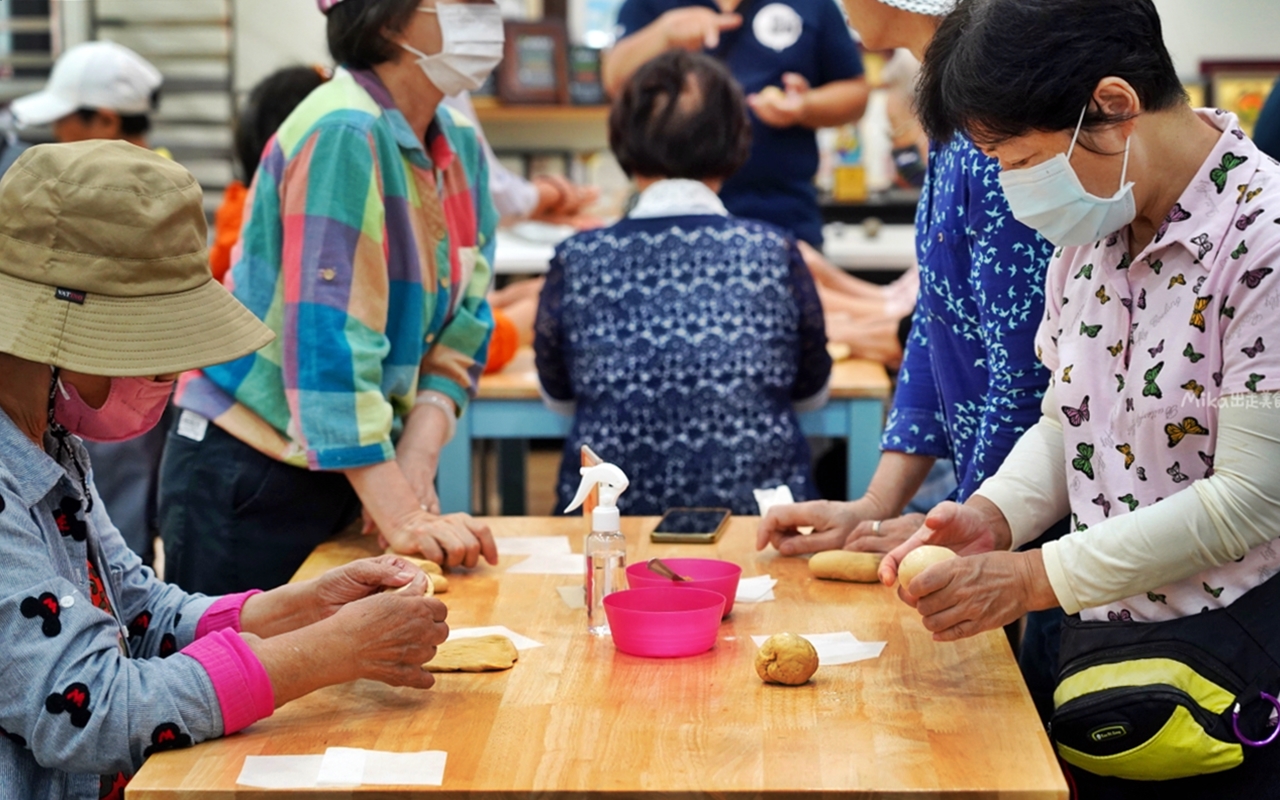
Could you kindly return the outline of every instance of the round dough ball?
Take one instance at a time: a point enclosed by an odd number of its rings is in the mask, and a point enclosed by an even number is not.
[[[815,553],[809,560],[810,573],[819,578],[864,583],[878,583],[878,568],[883,556],[879,554],[838,550]]]
[[[944,547],[929,545],[923,545],[908,553],[903,559],[899,566],[898,573],[898,582],[900,586],[908,590],[913,579],[930,566],[956,557],[954,551]]]
[[[788,685],[800,685],[806,683],[818,668],[819,662],[817,651],[810,642],[797,634],[783,633],[771,636],[760,647],[755,660],[755,667],[759,676],[764,682]]]
[[[759,92],[760,98],[776,101],[784,99],[786,95],[784,91],[779,87],[770,85]]]

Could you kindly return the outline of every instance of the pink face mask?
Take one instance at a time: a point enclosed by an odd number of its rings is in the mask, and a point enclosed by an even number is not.
[[[154,428],[163,413],[175,381],[157,381],[142,377],[113,377],[107,401],[100,408],[94,409],[81,398],[74,386],[57,379],[57,389],[54,400],[54,419],[69,431],[85,439],[98,442],[118,442],[134,438]]]

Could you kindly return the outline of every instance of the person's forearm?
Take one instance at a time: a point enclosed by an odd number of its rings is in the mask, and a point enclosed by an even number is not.
[[[276,708],[323,687],[353,680],[357,677],[354,671],[346,668],[352,663],[351,659],[333,657],[334,652],[341,652],[342,642],[334,640],[325,621],[304,628],[267,639],[250,634],[240,634],[262,665],[271,681]]]
[[[1002,511],[1011,531],[1011,547],[1019,547],[1032,541],[1070,511],[1065,462],[1062,425],[1053,415],[1056,402],[1054,389],[1050,386],[1041,405],[1044,416],[1018,440],[995,475],[984,481],[973,497],[983,497]]]
[[[881,519],[899,516],[923,483],[937,459],[930,456],[916,455],[893,451],[884,451],[863,500],[872,503]]]
[[[837,126],[854,122],[862,117],[866,109],[869,93],[866,80],[860,77],[852,79],[837,81],[809,90],[804,96],[805,100],[800,122],[805,127],[814,129]]]
[[[301,628],[319,621],[323,616],[313,599],[313,581],[306,581],[295,584],[288,584],[248,598],[241,609],[240,620],[240,631],[264,638],[270,638]]]
[[[402,521],[421,511],[421,503],[397,461],[388,461],[380,464],[343,471],[369,515],[381,531],[394,531]]]
[[[409,457],[427,458],[437,460],[442,449],[448,443],[451,430],[450,420],[445,416],[445,409],[433,404],[420,403],[405,417],[404,428],[396,447],[398,459]]]
[[[634,34],[623,39],[604,55],[601,67],[602,82],[606,92],[612,97],[616,97],[633,74],[641,66],[670,48],[661,17]]]
[[[1134,596],[1190,577],[1202,571],[1243,557],[1252,549],[1272,542],[1280,529],[1280,497],[1274,487],[1280,458],[1280,415],[1271,408],[1241,408],[1224,406],[1219,415],[1214,474],[1152,505],[1104,521],[1048,545],[1044,557],[1046,570],[1062,606],[1070,613]]]

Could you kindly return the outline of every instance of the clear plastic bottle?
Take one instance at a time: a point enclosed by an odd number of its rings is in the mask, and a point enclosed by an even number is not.
[[[592,530],[584,543],[585,565],[584,588],[589,632],[594,635],[608,635],[610,631],[604,606],[604,599],[607,595],[627,588],[625,572],[626,560],[626,541],[620,530],[620,515],[616,504],[619,496],[629,485],[627,477],[618,467],[608,463],[582,468],[582,479],[577,495],[565,512],[572,511],[585,503],[594,487],[599,486],[599,503],[592,511]]]
[[[593,531],[586,539],[584,548],[586,556],[585,597],[588,613],[588,631],[595,635],[608,635],[610,631],[603,603],[604,597],[613,592],[627,588],[625,571],[626,563],[626,541],[620,531]]]

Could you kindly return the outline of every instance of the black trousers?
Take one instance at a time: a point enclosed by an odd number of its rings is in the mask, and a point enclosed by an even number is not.
[[[210,423],[202,441],[194,441],[178,434],[178,419],[174,419],[168,433],[160,469],[159,520],[165,551],[165,579],[187,591],[218,595],[257,589],[267,590],[287,583],[312,550],[360,517],[361,507],[358,497],[343,473],[315,472],[285,464],[262,454]]]

